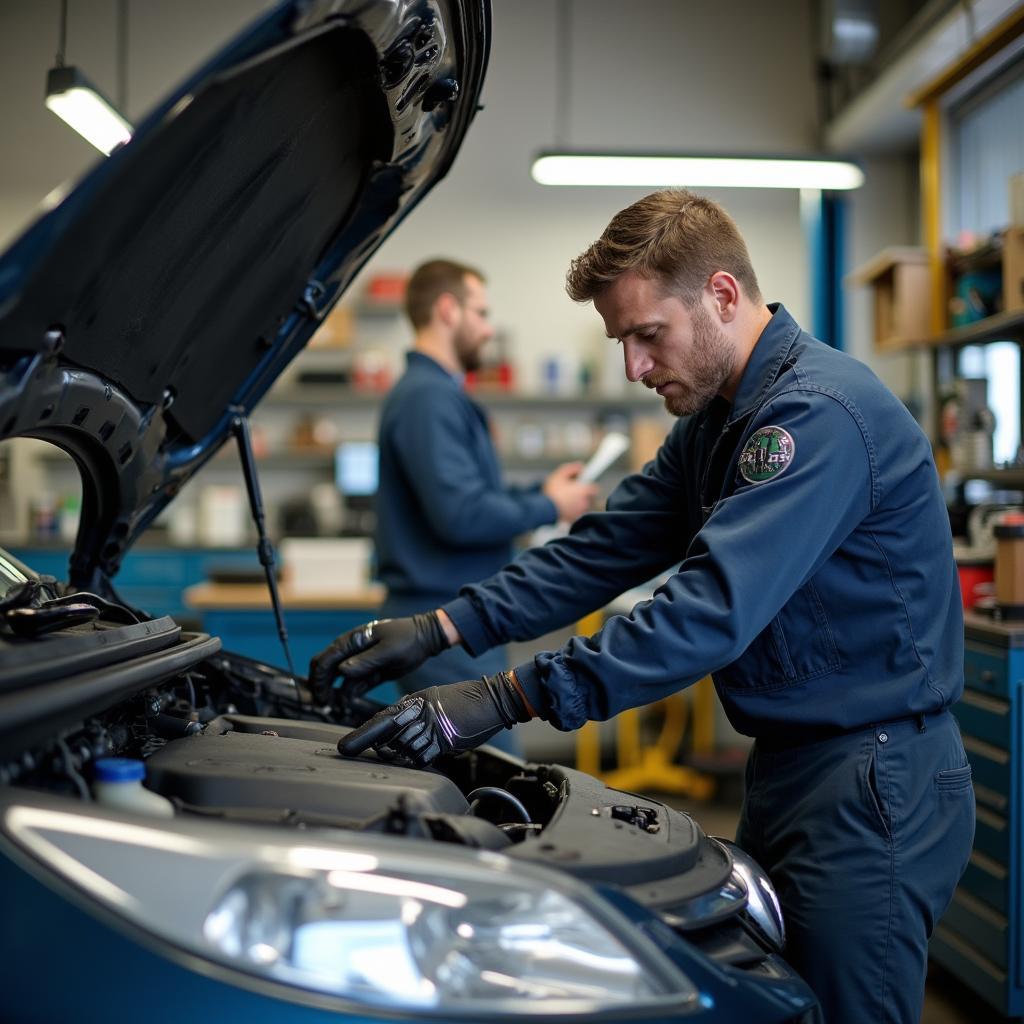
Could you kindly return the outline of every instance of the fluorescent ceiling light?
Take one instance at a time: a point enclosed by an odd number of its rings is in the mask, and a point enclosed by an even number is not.
[[[853,163],[835,160],[787,158],[592,154],[580,153],[542,153],[534,161],[531,172],[533,179],[541,184],[560,186],[722,187],[846,190],[859,188],[864,182],[863,171]]]
[[[72,66],[58,66],[48,72],[46,106],[94,146],[108,155],[118,146],[130,140],[132,133],[132,126],[77,68]]]

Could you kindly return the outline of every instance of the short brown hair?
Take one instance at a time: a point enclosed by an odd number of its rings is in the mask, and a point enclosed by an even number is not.
[[[634,270],[643,277],[660,279],[668,291],[678,295],[688,305],[694,305],[710,276],[721,269],[735,276],[749,299],[760,301],[760,291],[745,242],[734,222],[718,203],[685,190],[667,189],[650,194],[615,215],[599,239],[571,263],[567,276],[567,293],[577,302],[589,301],[624,272]]]
[[[435,259],[422,264],[415,269],[406,285],[405,310],[414,329],[419,330],[429,323],[434,305],[441,294],[452,293],[462,304],[465,300],[467,292],[465,280],[468,275],[485,282],[483,274],[473,267],[445,259]]]

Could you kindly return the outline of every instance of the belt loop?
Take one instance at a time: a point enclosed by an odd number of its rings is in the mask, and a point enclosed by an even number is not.
[[[926,730],[925,715],[921,713],[915,716],[917,727],[919,733],[924,733]]]

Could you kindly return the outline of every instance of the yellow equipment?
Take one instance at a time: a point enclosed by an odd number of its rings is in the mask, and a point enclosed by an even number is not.
[[[600,770],[600,735],[598,722],[588,722],[576,733],[576,767],[599,778],[609,787],[634,792],[654,792],[674,794],[699,799],[708,799],[714,791],[714,779],[675,762],[684,736],[692,698],[693,728],[693,751],[699,753],[709,753],[713,744],[714,695],[710,677],[706,677],[690,689],[660,700],[649,707],[663,713],[663,722],[657,741],[643,748],[640,739],[641,714],[649,709],[630,709],[616,716],[616,767],[607,773]],[[603,614],[596,611],[578,622],[578,633],[589,636],[601,629]]]

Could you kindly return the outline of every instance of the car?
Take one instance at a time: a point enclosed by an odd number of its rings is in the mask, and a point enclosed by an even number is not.
[[[338,753],[336,743],[373,710],[363,699],[317,705],[301,675],[222,650],[218,639],[132,608],[116,592],[116,573],[127,551],[185,484],[226,444],[238,444],[269,579],[273,563],[248,436],[248,415],[382,241],[449,168],[477,110],[492,28],[487,0],[293,0],[271,10],[177,89],[0,258],[0,438],[41,437],[73,457],[82,479],[81,521],[64,582],[41,575],[0,551],[0,880],[6,900],[0,932],[4,1020],[384,1021],[577,1020],[811,1021],[817,1018],[815,996],[783,960],[784,922],[766,873],[735,845],[708,837],[690,815],[557,764],[527,763],[486,747],[422,769]]]

